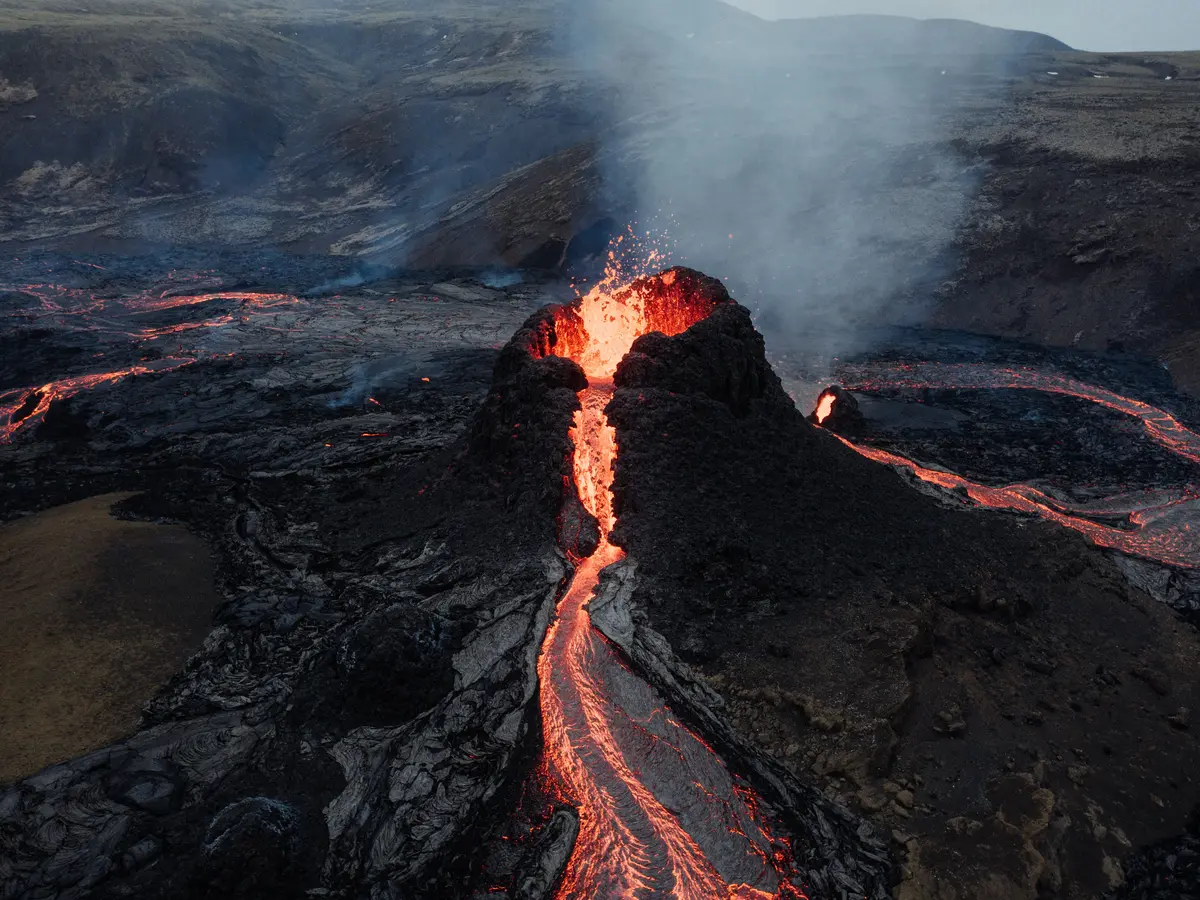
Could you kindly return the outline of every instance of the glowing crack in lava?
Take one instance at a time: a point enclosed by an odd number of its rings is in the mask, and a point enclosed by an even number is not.
[[[837,436],[843,443],[870,460],[911,471],[918,479],[948,490],[958,490],[983,507],[1034,514],[1081,533],[1101,547],[1179,567],[1200,568],[1200,545],[1193,531],[1200,494],[1191,487],[1126,492],[1105,499],[1082,503],[1059,499],[1030,484],[987,486],[943,470],[923,466],[896,453],[860,445]],[[1200,437],[1165,411],[1151,405],[1062,375],[1025,368],[1007,368],[976,364],[946,364],[928,363],[890,367],[864,366],[845,375],[845,389],[859,391],[902,388],[1025,389],[1060,394],[1083,399],[1139,419],[1149,436],[1163,447],[1190,461],[1200,462]]]
[[[43,419],[54,401],[65,399],[86,390],[118,381],[131,376],[172,371],[197,362],[191,358],[165,358],[150,364],[133,366],[116,371],[67,377],[38,386],[16,389],[0,392],[0,444],[9,443],[20,429]]]
[[[538,662],[547,772],[579,810],[580,832],[556,898],[676,897],[691,900],[760,900],[771,897],[804,897],[784,875],[790,853],[785,843],[771,838],[757,816],[755,796],[730,774],[712,749],[671,714],[658,694],[624,664],[616,652],[592,626],[585,607],[598,584],[601,569],[624,558],[622,551],[607,540],[615,521],[611,485],[617,440],[603,412],[613,393],[612,374],[636,336],[655,330],[675,335],[709,314],[700,301],[692,303],[675,287],[675,271],[669,271],[644,289],[611,293],[599,287],[558,317],[559,350],[581,363],[590,378],[572,429],[574,477],[581,500],[600,523],[601,537],[595,554],[580,560],[548,633]]]

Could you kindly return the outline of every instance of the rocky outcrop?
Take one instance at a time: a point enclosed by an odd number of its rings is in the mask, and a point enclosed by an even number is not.
[[[521,328],[511,348],[499,355],[488,396],[471,421],[451,423],[463,436],[411,465],[396,457],[370,475],[374,498],[359,497],[358,514],[343,519],[318,465],[313,507],[328,522],[325,540],[313,525],[296,522],[297,496],[273,491],[271,477],[234,479],[215,492],[178,480],[142,501],[158,511],[166,500],[211,530],[230,586],[215,630],[187,666],[149,705],[141,729],[127,740],[17,782],[0,794],[0,873],[13,896],[265,897],[319,888],[375,897],[454,896],[467,890],[480,835],[508,811],[496,801],[529,764],[528,737],[537,730],[536,657],[568,567],[555,546],[555,521],[571,446],[568,435],[582,373],[572,363],[531,352]],[[429,424],[429,408],[408,421]],[[213,393],[234,385],[215,378]],[[86,433],[74,452],[89,453]]]

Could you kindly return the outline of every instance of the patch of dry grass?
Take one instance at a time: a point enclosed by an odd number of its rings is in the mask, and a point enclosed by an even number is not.
[[[0,692],[0,783],[6,783],[113,741],[134,730],[142,704],[173,674],[207,634],[217,597],[213,583],[213,564],[206,546],[182,527],[123,521],[110,516],[110,506],[129,495],[111,494],[73,503],[0,527]]]

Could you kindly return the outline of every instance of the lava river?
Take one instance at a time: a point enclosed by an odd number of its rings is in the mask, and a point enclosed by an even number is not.
[[[839,440],[862,455],[877,462],[911,471],[918,479],[945,489],[961,491],[982,507],[1033,514],[1081,533],[1099,546],[1182,568],[1200,568],[1200,546],[1193,524],[1200,521],[1200,491],[1190,485],[1124,492],[1082,503],[1063,499],[1030,484],[988,486],[940,469],[923,466],[896,453],[857,444],[838,436]],[[1200,462],[1200,437],[1168,412],[1151,405],[1060,374],[1026,368],[967,364],[922,363],[899,366],[874,366],[846,367],[842,379],[845,390],[868,392],[884,389],[1021,389],[1066,395],[1091,402],[1140,420],[1150,438],[1164,448],[1191,462]],[[824,393],[819,400],[818,421],[824,421],[832,407],[832,398]]]
[[[556,898],[736,898],[803,897],[786,876],[790,855],[784,842],[771,839],[757,813],[755,796],[731,774],[711,748],[673,715],[657,692],[631,670],[592,625],[585,606],[598,585],[601,571],[625,555],[607,540],[613,525],[612,471],[617,449],[614,431],[605,416],[616,365],[637,336],[650,331],[681,332],[708,313],[669,300],[662,308],[628,291],[621,300],[597,288],[580,302],[578,312],[585,333],[561,342],[563,352],[581,364],[590,379],[573,426],[575,480],[582,502],[600,523],[600,546],[591,556],[578,560],[572,584],[562,597],[538,662],[547,770],[558,790],[579,809],[580,831]],[[669,271],[659,281],[671,286],[674,274]]]
[[[33,298],[35,305],[8,311],[8,318],[69,331],[91,333],[102,339],[142,343],[195,330],[220,328],[246,318],[301,302],[290,294],[211,289],[199,292],[185,288],[187,282],[203,282],[203,275],[173,275],[170,284],[140,291],[128,296],[98,297],[82,289],[48,283],[0,286],[0,293]],[[197,362],[198,356],[171,356],[108,371],[68,376],[45,383],[0,391],[0,444],[10,443],[18,433],[42,421],[53,402],[133,376],[169,372]],[[217,301],[236,301],[242,307],[239,314],[224,313],[204,320],[153,326],[133,324],[139,316],[208,304]],[[174,283],[181,278],[185,285]]]

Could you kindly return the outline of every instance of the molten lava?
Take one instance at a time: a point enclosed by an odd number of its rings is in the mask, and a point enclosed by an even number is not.
[[[1193,538],[1192,521],[1200,496],[1193,487],[1126,493],[1091,503],[1074,503],[1058,499],[1029,484],[1014,484],[997,487],[984,485],[949,472],[925,467],[898,454],[853,443],[839,436],[839,440],[862,455],[877,462],[911,471],[918,479],[943,488],[962,491],[981,507],[1034,514],[1080,533],[1099,546],[1182,568],[1200,568],[1200,547]],[[847,373],[845,389],[861,391],[902,388],[979,389],[1018,389],[1042,391],[1079,398],[1139,419],[1152,441],[1189,461],[1200,462],[1200,437],[1163,409],[1066,376],[1027,368],[1007,368],[977,364],[947,364],[925,363],[890,367],[885,370],[865,366]],[[1105,524],[1095,519],[1120,520],[1120,526]]]
[[[1188,568],[1200,566],[1200,556],[1191,534],[1191,522],[1177,523],[1171,513],[1200,498],[1190,491],[1166,492],[1150,500],[1151,506],[1141,505],[1137,496],[1111,498],[1099,504],[1075,505],[1058,501],[1033,486],[1018,484],[1001,487],[989,487],[951,473],[923,467],[899,455],[882,450],[858,445],[837,436],[846,445],[867,458],[891,466],[908,469],[919,479],[949,490],[961,489],[976,503],[987,508],[1031,513],[1083,534],[1099,546],[1172,565]],[[1124,516],[1136,531],[1101,524],[1084,517],[1084,515]]]
[[[906,388],[1021,389],[1041,391],[1075,397],[1139,419],[1152,439],[1167,449],[1193,462],[1200,462],[1200,436],[1186,427],[1170,414],[1154,406],[1066,376],[1023,367],[1006,368],[979,364],[938,364],[930,363],[891,368],[881,379],[865,367],[860,378],[844,385],[845,389],[863,391],[885,388]]]
[[[170,286],[144,290],[125,297],[97,297],[81,289],[47,283],[33,283],[12,287],[13,293],[30,296],[36,300],[36,307],[16,313],[23,319],[49,319],[62,329],[143,342],[191,331],[218,329],[256,314],[301,302],[297,297],[282,293],[213,290],[197,293],[195,282],[204,281],[203,274],[186,276],[172,273]],[[192,364],[199,359],[178,356],[114,371],[66,377],[45,384],[0,392],[0,444],[10,443],[19,432],[44,418],[52,403],[98,386],[115,382],[134,375],[168,371]],[[226,313],[203,320],[156,326],[132,327],[133,317],[198,306],[216,301],[236,301],[242,306],[238,316]],[[176,281],[193,282],[182,286]]]
[[[832,413],[836,398],[834,394],[830,393],[823,393],[819,399],[815,414],[818,423],[824,423]]]
[[[112,383],[134,375],[168,372],[192,364],[197,360],[189,358],[165,358],[152,364],[135,366],[111,372],[91,374],[64,378],[35,387],[30,387],[0,392],[0,444],[9,443],[20,429],[43,419],[54,401],[64,399],[100,385]]]
[[[787,847],[771,839],[758,818],[753,795],[730,775],[711,748],[670,714],[659,695],[625,666],[617,653],[592,626],[585,608],[605,567],[622,560],[624,553],[607,539],[615,522],[611,484],[618,445],[603,411],[614,393],[611,377],[635,338],[654,329],[675,335],[709,314],[713,304],[685,294],[672,271],[613,293],[597,288],[557,316],[561,339],[557,349],[580,363],[591,379],[573,423],[574,479],[581,501],[600,523],[601,538],[596,553],[578,562],[572,583],[561,599],[538,662],[547,771],[580,811],[580,833],[556,896],[560,898],[670,897],[720,900],[802,896],[785,878]]]

